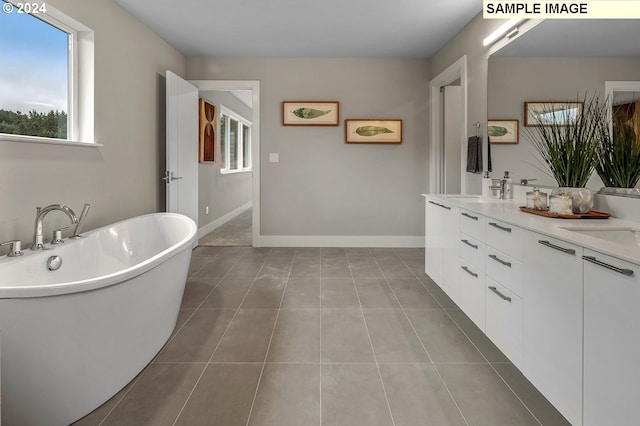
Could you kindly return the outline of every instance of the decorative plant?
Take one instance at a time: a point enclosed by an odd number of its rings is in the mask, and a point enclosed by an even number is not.
[[[544,164],[549,170],[560,187],[584,188],[598,163],[602,136],[607,130],[607,103],[601,101],[597,95],[590,98],[584,97],[582,111],[578,111],[574,108],[546,111],[534,117],[537,121],[536,126],[524,128],[531,143],[541,156]]]
[[[602,149],[599,156],[599,161],[596,170],[606,187],[629,188],[634,188],[640,179],[640,138],[637,130],[633,128],[634,104],[628,104],[619,107],[613,111],[613,133],[612,138],[607,131],[602,140]]]

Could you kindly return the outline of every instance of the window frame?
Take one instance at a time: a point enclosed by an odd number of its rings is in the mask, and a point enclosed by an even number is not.
[[[220,166],[219,170],[220,174],[234,174],[239,173],[252,172],[253,167],[251,153],[252,123],[248,120],[221,104],[219,110],[220,121],[226,115],[225,132],[224,136],[220,131],[219,139],[220,153]],[[230,163],[230,149],[223,150],[225,158],[223,158],[223,151],[222,147],[225,140],[229,141],[230,126],[229,119],[235,119],[238,123],[238,129],[235,143],[238,163],[242,163],[242,168],[232,169],[227,168]],[[249,135],[249,152],[246,156],[249,163],[246,167],[244,163],[244,127],[248,127]],[[226,164],[226,168],[221,167]]]
[[[63,139],[13,134],[0,133],[0,141],[22,142],[90,147],[102,147],[94,139],[94,32],[87,27],[46,3],[46,13],[30,14],[31,16],[64,32],[69,35],[69,44],[67,86],[67,138]],[[4,0],[15,6],[18,2],[14,0]]]

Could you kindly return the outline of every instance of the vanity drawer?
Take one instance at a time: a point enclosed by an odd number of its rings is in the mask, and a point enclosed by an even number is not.
[[[505,253],[509,253],[513,257],[517,259],[522,259],[523,251],[523,246],[525,242],[525,231],[518,227],[507,223],[492,219],[487,219],[486,228],[486,244]]]
[[[502,285],[508,288],[513,292],[521,296],[522,294],[522,263],[516,259],[500,251],[496,250],[492,247],[486,246],[486,259],[485,268],[487,276],[492,278]]]
[[[487,220],[485,216],[467,210],[461,209],[460,218],[460,228],[462,232],[474,238],[483,242],[485,241],[485,229]]]
[[[511,361],[518,368],[522,369],[523,341],[523,300],[508,289],[486,276],[486,296],[485,333],[492,341]]]
[[[485,272],[485,252],[486,248],[484,243],[468,235],[461,233],[460,236],[460,256],[463,263],[470,263],[480,270],[483,275]]]
[[[480,269],[471,264],[462,261],[460,272],[460,295],[458,304],[464,313],[484,332],[485,328],[485,275]]]

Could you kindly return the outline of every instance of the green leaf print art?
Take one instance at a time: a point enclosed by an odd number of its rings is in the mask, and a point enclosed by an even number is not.
[[[488,135],[492,137],[498,137],[507,135],[509,133],[508,129],[502,126],[490,126],[492,125],[488,126]]]
[[[359,135],[365,137],[369,137],[387,133],[394,133],[393,131],[385,127],[377,126],[361,126],[354,131]]]
[[[294,115],[300,118],[305,119],[315,119],[326,115],[332,111],[331,109],[327,110],[321,110],[312,108],[308,108],[299,108],[295,110],[291,111]]]
[[[377,144],[402,144],[402,119],[345,119],[345,131],[346,143]]]

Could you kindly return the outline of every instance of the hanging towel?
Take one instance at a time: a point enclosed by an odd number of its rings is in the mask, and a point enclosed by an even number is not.
[[[468,138],[467,162],[467,166],[466,171],[472,173],[480,173],[482,170],[482,150],[481,141],[478,136],[473,136]]]
[[[491,143],[490,138],[488,135],[487,138],[488,150],[487,148],[488,153],[487,158],[488,156],[488,166],[487,170],[488,172],[492,172],[492,168],[491,151]]]

